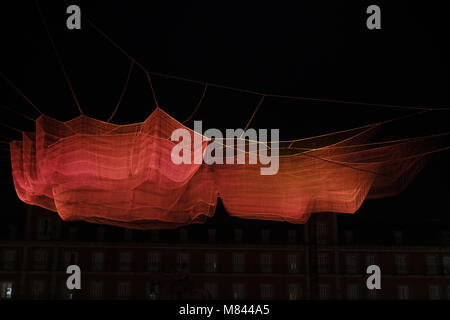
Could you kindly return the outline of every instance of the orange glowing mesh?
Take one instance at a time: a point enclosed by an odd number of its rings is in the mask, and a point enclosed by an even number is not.
[[[365,199],[394,195],[404,189],[420,170],[429,156],[439,146],[439,138],[428,137],[370,144],[366,143],[374,134],[379,125],[373,125],[324,136],[280,143],[279,172],[275,175],[260,175],[261,164],[194,164],[173,164],[170,153],[176,143],[169,139],[176,128],[187,128],[158,108],[144,122],[130,125],[117,125],[82,116],[66,122],[61,122],[46,116],[36,119],[36,132],[23,134],[23,140],[10,143],[12,170],[16,192],[21,200],[28,204],[40,206],[56,212],[66,221],[81,220],[139,229],[152,229],[173,228],[194,223],[201,223],[214,214],[218,196],[220,196],[228,213],[236,217],[306,223],[311,213],[322,212],[355,213]],[[204,140],[200,150],[191,149],[193,156],[196,151],[203,152],[210,141]],[[192,137],[198,133],[189,130]],[[258,142],[246,141],[247,145]]]

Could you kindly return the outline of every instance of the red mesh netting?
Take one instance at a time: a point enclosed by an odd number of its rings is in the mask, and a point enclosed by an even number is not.
[[[26,203],[43,207],[56,212],[65,220],[80,220],[143,229],[173,228],[193,223],[201,223],[214,214],[218,196],[220,196],[228,213],[236,217],[305,223],[313,212],[355,213],[366,198],[391,196],[405,188],[423,166],[430,153],[438,147],[439,139],[427,137],[371,144],[366,143],[373,135],[378,125],[369,126],[314,138],[279,143],[279,172],[274,175],[260,175],[261,164],[198,164],[173,164],[170,153],[176,143],[169,139],[176,128],[187,128],[158,108],[145,122],[129,125],[116,125],[81,116],[64,123],[44,115],[36,119],[36,133],[23,133],[23,140],[10,143],[12,170],[16,191],[20,199]],[[191,147],[192,157],[196,151],[204,153],[209,141],[205,141],[195,150],[195,144]],[[198,134],[189,129],[192,140]]]

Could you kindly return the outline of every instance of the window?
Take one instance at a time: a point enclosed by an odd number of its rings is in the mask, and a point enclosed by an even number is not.
[[[401,285],[397,287],[398,297],[401,300],[406,300],[410,299],[410,290],[409,286],[405,285]]]
[[[319,253],[317,257],[318,261],[318,272],[321,273],[328,273],[329,271],[329,257],[328,253]]]
[[[33,280],[31,286],[31,295],[33,299],[40,299],[44,298],[45,290],[45,282],[42,280]]]
[[[265,273],[269,273],[272,272],[272,255],[270,254],[261,254],[260,259],[261,268],[261,272]]]
[[[273,298],[273,286],[270,284],[261,284],[260,287],[260,295],[262,299],[264,299],[269,300]]]
[[[64,270],[67,266],[72,265],[77,265],[78,263],[78,252],[76,251],[66,251],[65,250],[63,260],[64,258],[63,264],[64,262]]]
[[[154,300],[155,300],[159,299],[160,291],[160,287],[159,283],[153,283],[147,282],[146,287],[146,295],[147,299]]]
[[[395,256],[395,262],[396,272],[399,274],[407,274],[408,272],[408,256],[405,254],[398,254],[396,255]]]
[[[38,223],[37,238],[39,240],[49,240],[50,238],[50,219],[48,218],[41,218]]]
[[[438,256],[436,255],[427,255],[426,258],[426,270],[427,274],[434,275],[438,273]]]
[[[129,282],[119,282],[117,288],[117,295],[119,299],[129,298],[131,295],[131,283]]]
[[[232,287],[232,291],[233,299],[238,300],[245,299],[245,285],[242,283],[233,283]]]
[[[403,242],[403,231],[394,231],[394,241],[396,245],[401,245]]]
[[[430,285],[428,289],[429,295],[429,299],[432,300],[436,300],[440,299],[440,287],[437,285]]]
[[[176,265],[177,271],[186,270],[190,269],[189,268],[189,254],[187,253],[178,253],[177,256]]]
[[[204,288],[207,293],[211,299],[216,299],[218,296],[218,284],[215,282],[205,282],[204,284]]]
[[[319,244],[325,244],[327,243],[328,233],[328,227],[326,223],[322,222],[318,222],[317,225],[317,240]]]
[[[366,267],[372,265],[377,265],[378,259],[376,255],[374,254],[367,254],[366,257]]]
[[[9,281],[0,281],[0,299],[11,299],[13,295],[13,282]]]
[[[126,252],[120,252],[119,257],[119,270],[122,271],[130,271],[132,268],[132,253],[128,251],[124,251]]]
[[[3,269],[6,270],[13,270],[16,268],[17,260],[17,252],[16,250],[8,249],[3,251],[2,264]]]
[[[350,300],[355,300],[360,299],[360,288],[358,284],[347,284],[347,298]]]
[[[244,254],[238,253],[234,253],[233,256],[233,271],[236,272],[244,272],[245,270],[245,258]]]
[[[288,264],[288,272],[291,273],[297,273],[299,268],[298,267],[298,256],[294,254],[290,254],[287,256]]]
[[[346,268],[346,272],[349,274],[356,274],[358,271],[359,258],[358,255],[354,254],[347,254],[345,257]]]
[[[39,249],[34,251],[34,257],[33,255],[34,261],[34,268],[37,270],[44,270],[47,268],[48,262],[48,252],[47,250]]]
[[[243,233],[242,229],[234,229],[234,241],[239,242],[241,242],[243,237]]]
[[[210,272],[208,273],[216,272],[217,270],[217,254],[206,254],[205,257],[205,272]]]
[[[216,240],[216,229],[208,229],[208,241],[211,242],[215,242]]]
[[[70,227],[69,230],[69,240],[75,241],[77,239],[78,231],[77,227]]]
[[[447,275],[450,274],[450,256],[448,255],[444,256],[443,257],[443,273]]]
[[[329,299],[329,294],[330,288],[328,284],[319,284],[319,299],[323,300],[325,299]]]
[[[351,245],[353,244],[354,234],[353,236],[353,231],[349,230],[345,231],[345,244],[347,245]]]
[[[124,229],[124,240],[127,241],[132,241],[133,237],[133,230],[129,229]]]
[[[99,271],[103,270],[104,264],[104,253],[102,252],[95,252],[93,253],[92,254],[92,270],[95,271]]]
[[[266,243],[270,242],[270,230],[266,229],[263,229],[261,232],[261,238],[263,243]]]
[[[72,291],[74,290],[70,290],[67,288],[66,281],[61,281],[59,286],[60,290],[60,295],[62,299],[68,300],[72,300],[73,299],[73,295]]]
[[[378,294],[377,289],[368,289],[367,294],[367,298],[370,300],[376,300],[378,298]]]
[[[156,272],[160,271],[161,267],[161,256],[159,252],[149,252],[147,256],[147,267],[148,271],[152,272]]]
[[[300,286],[297,284],[290,283],[292,284],[288,284],[288,299],[291,300],[296,300],[300,299]]]
[[[293,229],[289,230],[288,231],[288,242],[291,243],[295,243],[297,239],[296,240],[297,236],[296,230],[291,230]]]
[[[159,241],[159,230],[152,230],[151,233],[151,240],[154,241]]]
[[[188,240],[188,229],[186,228],[182,228],[180,229],[179,230],[179,235],[180,241],[185,242],[189,241]]]
[[[103,282],[99,281],[94,281],[90,283],[89,288],[89,294],[91,298],[96,299],[101,298],[103,295]]]
[[[103,227],[97,227],[96,232],[96,234],[97,240],[102,241],[105,239],[105,228]]]

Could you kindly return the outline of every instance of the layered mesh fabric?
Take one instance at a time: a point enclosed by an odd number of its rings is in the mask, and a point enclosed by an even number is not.
[[[145,122],[129,125],[116,125],[81,116],[65,123],[43,115],[36,120],[36,131],[32,133],[25,132],[21,141],[11,141],[11,160],[14,183],[19,198],[26,203],[43,207],[56,212],[66,221],[80,220],[140,229],[163,229],[203,222],[214,214],[219,195],[228,213],[236,217],[306,223],[311,213],[326,212],[355,213],[365,199],[392,196],[404,189],[424,165],[431,152],[439,147],[439,138],[431,137],[376,143],[368,143],[379,126],[375,125],[320,137],[279,143],[279,171],[273,175],[261,175],[262,164],[209,164],[193,162],[195,153],[203,154],[211,140],[205,139],[199,145],[191,144],[192,164],[175,164],[171,158],[171,151],[176,144],[170,138],[174,129],[187,128],[193,142],[197,134],[157,108]],[[229,146],[225,139],[220,146],[225,149]],[[260,145],[257,141],[247,141],[244,146],[254,143]],[[245,154],[247,161],[250,153]]]

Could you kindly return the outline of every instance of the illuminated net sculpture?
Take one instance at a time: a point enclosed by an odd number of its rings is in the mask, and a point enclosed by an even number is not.
[[[36,132],[23,134],[23,140],[10,142],[13,178],[17,194],[23,202],[56,211],[66,221],[81,220],[140,229],[152,229],[173,228],[194,223],[201,223],[214,214],[218,196],[220,196],[228,213],[235,217],[305,223],[312,213],[321,212],[355,213],[365,199],[390,196],[403,190],[423,166],[430,154],[438,148],[441,139],[434,136],[386,142],[366,143],[375,133],[378,124],[312,138],[279,143],[279,172],[274,175],[260,175],[261,164],[202,164],[173,164],[170,153],[176,143],[170,140],[173,131],[184,126],[157,107],[145,122],[129,125],[117,125],[82,116],[66,122],[61,122],[46,116],[36,119]],[[205,139],[198,148],[192,143],[191,154],[204,151],[209,141]],[[189,129],[192,139],[199,134]],[[247,145],[259,142],[245,141]],[[227,143],[223,142],[222,147],[227,149]]]

